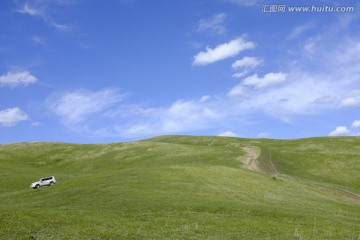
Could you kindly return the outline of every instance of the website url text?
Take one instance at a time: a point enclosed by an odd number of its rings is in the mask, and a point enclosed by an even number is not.
[[[264,13],[283,13],[287,12],[302,13],[337,13],[335,12],[342,13],[348,13],[356,11],[354,6],[330,6],[326,5],[318,6],[313,5],[311,6],[292,6],[280,5],[270,4],[268,5],[262,5],[262,10],[260,10]]]

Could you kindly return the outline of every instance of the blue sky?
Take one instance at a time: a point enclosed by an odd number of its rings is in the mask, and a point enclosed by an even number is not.
[[[158,0],[149,1],[145,0],[11,0],[0,2],[0,143],[31,141],[56,141],[80,143],[94,143],[128,141],[166,134],[211,135],[234,136],[252,138],[263,137],[284,139],[333,135],[360,135],[360,4],[358,0],[267,1],[247,0],[188,0],[180,1]],[[294,12],[290,7],[311,8],[318,7],[319,10]],[[327,11],[325,7],[334,9],[350,7],[350,11]]]

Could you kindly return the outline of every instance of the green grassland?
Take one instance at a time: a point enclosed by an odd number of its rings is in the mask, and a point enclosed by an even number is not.
[[[360,137],[333,137],[289,140],[249,139],[217,137],[163,136],[129,143],[99,144],[37,143],[17,143],[0,145],[0,239],[281,239],[360,239]],[[40,178],[53,175],[57,178],[57,184],[35,190],[29,188],[30,183]],[[246,149],[258,149],[260,155],[256,157],[257,171],[252,170],[245,164],[248,153]]]

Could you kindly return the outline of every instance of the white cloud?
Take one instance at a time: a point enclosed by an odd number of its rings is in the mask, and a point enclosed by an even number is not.
[[[197,29],[198,32],[210,32],[218,34],[222,34],[225,33],[226,29],[223,25],[224,22],[226,18],[226,14],[224,13],[214,14],[211,18],[203,19],[202,19],[198,22]]]
[[[32,36],[31,40],[35,43],[37,44],[44,45],[46,42],[44,38],[37,36],[33,35],[35,36]]]
[[[294,39],[298,37],[307,31],[308,31],[315,27],[314,23],[312,22],[308,22],[308,23],[294,27],[288,37],[290,39]]]
[[[259,108],[272,117],[281,119],[286,122],[289,122],[290,116],[302,115],[317,114],[322,110],[327,108],[329,105],[315,105],[312,101],[325,93],[331,93],[334,89],[329,89],[329,84],[325,81],[315,80],[310,77],[312,76],[303,75],[303,76],[292,73],[292,74],[288,76],[291,80],[283,85],[268,89],[264,92],[258,94],[250,104],[255,108]],[[296,79],[296,81],[292,80]]]
[[[359,105],[360,105],[360,96],[356,96],[352,97],[348,97],[342,100],[341,102],[341,106],[344,107],[355,107]]]
[[[27,71],[16,71],[14,72],[8,72],[5,74],[0,76],[0,87],[3,86],[15,87],[21,85],[27,86],[27,85],[36,83],[38,79]]]
[[[257,4],[258,2],[259,4],[259,0],[225,0],[231,3],[243,6],[253,6]]]
[[[188,101],[180,100],[176,101],[166,108],[154,108],[146,114],[139,112],[132,114],[131,113],[133,121],[127,121],[125,118],[125,123],[119,124],[121,123],[116,124],[115,128],[118,134],[122,136],[128,137],[152,135],[169,134],[177,133],[181,132],[198,131],[203,129],[207,129],[216,124],[218,120],[223,118],[221,110],[218,105],[219,103],[217,99],[206,96],[206,101]],[[147,111],[145,107],[143,111]],[[215,106],[212,105],[216,102]]]
[[[10,108],[3,110],[0,111],[0,125],[6,127],[10,127],[14,126],[18,123],[22,121],[29,120],[29,118],[27,114],[20,109],[21,108],[15,107],[17,108]]]
[[[346,126],[338,126],[335,130],[330,133],[329,132],[329,136],[345,136],[349,135],[350,131],[349,130]]]
[[[234,86],[228,93],[229,96],[244,96],[246,92],[246,91],[245,87],[241,84]]]
[[[30,125],[36,127],[34,126],[39,126],[42,124],[40,122],[36,121],[35,121],[31,123],[32,124]]]
[[[246,69],[245,71],[232,74],[232,77],[235,78],[241,78],[247,75],[248,73],[248,72]]]
[[[202,96],[200,100],[201,103],[203,103],[209,100],[210,100],[211,96],[209,95],[204,95],[206,96]]]
[[[231,131],[226,131],[221,133],[217,136],[230,137],[239,137],[239,135]]]
[[[165,132],[177,132],[192,128],[198,128],[201,123],[202,119],[201,118],[202,114],[198,114],[203,111],[200,105],[195,102],[191,101],[177,101],[168,108],[162,118],[162,127]]]
[[[360,128],[360,120],[354,120],[352,124],[352,128]]]
[[[177,132],[202,129],[208,127],[208,124],[213,120],[219,117],[219,114],[208,104],[204,102],[190,101],[183,101],[179,100],[174,103],[167,109],[163,113],[160,121],[161,125],[160,127],[161,131],[166,133],[171,132]]]
[[[70,27],[66,25],[57,22],[47,13],[47,9],[51,6],[50,5],[55,3],[58,5],[62,5],[63,1],[27,1],[16,11],[23,14],[28,14],[28,15],[42,18],[45,23],[50,26],[58,30],[63,31],[69,31]]]
[[[339,88],[334,84],[329,84],[328,81],[321,76],[316,76],[302,73],[292,72],[285,77],[289,80],[277,85],[272,85],[273,87],[254,88],[253,86],[246,86],[242,83],[234,86],[227,94],[230,97],[228,106],[235,106],[235,108],[230,110],[234,115],[238,114],[242,114],[246,116],[255,113],[263,113],[274,118],[279,119],[285,122],[291,122],[291,117],[302,115],[310,115],[318,114],[323,110],[336,107],[333,103],[325,104],[314,104],[314,101],[325,94],[336,95]]]
[[[289,77],[292,81],[306,81],[308,78],[312,83],[308,85],[308,89],[302,93],[304,99],[313,99],[313,104],[306,107],[312,109],[316,108],[320,110],[335,109],[339,111],[343,108],[356,107],[360,105],[360,91],[353,89],[359,89],[360,59],[360,47],[359,34],[351,32],[351,29],[337,23],[330,25],[322,31],[305,39],[299,40],[302,44],[300,49],[291,49],[294,59],[295,59],[290,66]]]
[[[122,96],[116,90],[112,89],[106,89],[100,91],[94,92],[83,90],[74,91],[63,94],[59,96],[54,96],[48,99],[48,105],[51,110],[57,115],[61,118],[64,123],[71,126],[77,125],[86,120],[87,117],[94,114],[101,114],[111,106],[116,103],[121,102]]]
[[[28,2],[25,2],[23,6],[17,11],[24,14],[28,14],[32,16],[41,16],[43,15],[43,11],[39,9],[33,8],[35,7],[30,6]]]
[[[342,99],[340,105],[342,107],[346,108],[355,107],[359,105],[360,105],[360,90],[356,89],[357,90],[352,90],[345,95]]]
[[[237,55],[242,51],[256,47],[254,46],[256,45],[252,42],[246,41],[243,37],[239,37],[229,42],[218,45],[214,48],[213,49],[208,47],[207,46],[206,51],[203,51],[194,56],[193,66],[194,65],[206,65],[228,58],[233,57]]]
[[[340,114],[335,111],[342,111],[341,106],[357,106],[357,99],[360,94],[352,89],[360,89],[359,82],[360,64],[360,50],[356,38],[337,34],[330,41],[334,44],[329,44],[329,35],[325,34],[313,37],[313,51],[309,52],[304,48],[308,41],[301,41],[302,47],[294,47],[292,42],[291,54],[284,56],[274,57],[273,62],[269,62],[266,67],[278,69],[277,62],[281,59],[281,69],[261,76],[253,75],[245,79],[240,84],[233,86],[227,94],[220,92],[215,95],[199,97],[185,101],[176,99],[167,107],[146,107],[134,104],[125,104],[121,106],[109,104],[96,104],[104,107],[94,108],[99,110],[78,109],[63,111],[59,110],[58,115],[65,119],[74,119],[86,126],[90,115],[100,115],[107,118],[109,130],[118,136],[129,137],[134,137],[196,131],[211,130],[216,133],[219,128],[226,129],[230,126],[237,126],[241,129],[241,123],[260,117],[266,121],[268,116],[292,124],[297,120],[301,122],[304,116],[316,115],[322,118],[322,113],[332,109],[331,113]],[[198,58],[195,65],[208,64],[228,57],[237,51],[239,43],[233,44],[234,40],[203,52],[203,56]],[[350,127],[340,126],[329,134],[334,135],[355,135]],[[267,133],[260,133],[258,137],[265,137]],[[242,38],[238,38],[243,44],[247,42]],[[240,69],[247,65],[239,64]],[[71,105],[64,102],[60,105]],[[100,124],[105,124],[102,120]]]
[[[260,138],[267,138],[271,135],[269,133],[265,132],[260,132],[257,136]]]
[[[59,118],[65,126],[74,131],[86,133],[88,135],[93,135],[119,137],[134,137],[175,133],[201,130],[209,127],[222,116],[217,106],[213,107],[212,104],[216,100],[207,95],[196,101],[191,101],[177,100],[166,108],[154,108],[131,104],[122,103],[124,97],[115,90],[107,89],[100,91],[92,92],[84,90],[70,92],[59,95],[54,95],[47,100],[48,106]]]
[[[243,68],[247,69],[247,68],[251,69],[255,68],[260,65],[263,61],[264,60],[254,57],[245,57],[241,59],[236,61],[232,64],[232,68],[234,69]]]
[[[360,136],[360,132],[356,132],[356,129],[360,128],[360,120],[354,120],[352,123],[351,128],[349,128],[345,126],[339,126],[333,131],[328,135],[330,136]]]
[[[304,48],[308,41],[301,40],[297,48],[291,42],[291,51],[288,55],[275,58],[267,64],[267,68],[282,58],[281,71],[274,71],[264,75],[252,75],[230,89],[226,95],[218,94],[216,98],[206,101],[206,105],[211,105],[211,109],[215,110],[219,115],[217,122],[226,124],[218,127],[224,127],[231,124],[237,124],[244,119],[254,116],[271,117],[292,124],[298,124],[304,116],[317,116],[321,118],[324,112],[333,111],[341,111],[340,106],[360,104],[356,99],[360,96],[360,92],[352,89],[360,89],[359,81],[360,67],[360,42],[358,37],[349,35],[345,36],[341,35],[336,27],[330,25],[329,30],[324,30],[320,34],[311,36],[313,51],[309,52]],[[355,134],[346,127],[334,130],[332,134]],[[209,123],[212,119],[203,118],[203,123],[198,126],[208,128],[213,125]],[[346,104],[345,99],[354,99]],[[239,64],[240,70],[243,66],[247,64]]]
[[[263,60],[255,57],[245,57],[241,59],[236,61],[232,64],[232,69],[236,70],[240,69],[243,71],[235,73],[231,76],[234,78],[241,78],[245,76],[261,64],[262,64]]]
[[[278,73],[270,73],[266,74],[263,78],[257,76],[259,75],[256,74],[245,78],[242,84],[245,86],[250,86],[256,88],[256,89],[269,87],[271,86],[278,85],[286,81],[286,76],[288,75],[281,72]]]

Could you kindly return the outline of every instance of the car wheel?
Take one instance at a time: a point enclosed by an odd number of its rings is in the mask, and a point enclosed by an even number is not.
[[[49,186],[55,185],[54,184],[54,182],[50,182]]]
[[[39,184],[35,186],[36,189],[40,188],[40,185]]]

